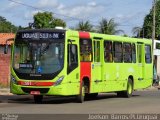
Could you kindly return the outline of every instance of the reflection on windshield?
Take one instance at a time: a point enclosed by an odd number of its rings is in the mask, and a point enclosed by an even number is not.
[[[62,69],[63,68],[64,52],[64,43],[47,42],[39,43],[35,42],[31,42],[29,43],[25,42],[25,44],[19,44],[15,45],[15,49],[13,67],[14,65],[15,70],[16,70],[21,73],[26,73],[43,74],[47,74],[54,73]]]

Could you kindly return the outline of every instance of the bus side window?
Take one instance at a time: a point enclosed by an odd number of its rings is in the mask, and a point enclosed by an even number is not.
[[[132,55],[131,57],[132,53],[131,48],[131,44],[129,43],[123,43],[123,59],[125,63],[131,63],[132,61]]]
[[[73,44],[69,44],[68,47],[68,67],[67,72],[68,74],[76,68],[78,67],[78,58],[77,45]]]
[[[92,60],[92,43],[90,39],[80,39],[80,61],[83,62],[91,62]]]
[[[136,63],[136,51],[135,44],[132,44],[132,62],[135,63]]]
[[[100,41],[94,41],[94,62],[100,62]]]
[[[152,62],[151,51],[151,46],[149,45],[145,45],[145,59],[146,63],[151,63]]]
[[[121,42],[114,42],[114,62],[120,63],[123,62],[123,57],[122,44]]]
[[[105,62],[112,62],[113,61],[112,48],[112,42],[110,41],[104,41],[104,58]]]

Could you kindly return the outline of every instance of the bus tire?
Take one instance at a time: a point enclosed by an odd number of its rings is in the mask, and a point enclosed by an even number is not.
[[[128,81],[127,85],[127,89],[128,90],[124,91],[124,97],[129,98],[132,96],[133,90],[133,83],[132,79],[129,78]]]
[[[42,103],[43,97],[43,95],[34,95],[34,102],[38,104]]]
[[[93,98],[93,99],[97,97],[98,95],[98,93],[89,93],[91,94],[86,93],[85,96],[87,98]]]
[[[118,93],[117,91],[117,96],[120,97],[124,97],[124,91],[119,91]]]
[[[82,87],[81,85],[80,93],[77,97],[77,102],[79,103],[83,103],[84,102],[85,94],[85,86],[83,82],[82,83]]]

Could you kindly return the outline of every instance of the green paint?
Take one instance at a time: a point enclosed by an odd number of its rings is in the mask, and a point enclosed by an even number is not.
[[[149,45],[152,46],[152,41],[150,40],[125,37],[108,35],[94,33],[90,33],[91,38],[92,42],[92,54],[94,59],[92,59],[91,66],[91,72],[90,93],[106,92],[110,92],[123,91],[127,90],[128,79],[131,78],[133,82],[133,89],[135,90],[149,87],[152,83],[153,73],[153,62],[151,63],[146,63],[145,58],[145,45]],[[39,81],[44,82],[55,82],[60,78],[58,77],[64,76],[63,80],[59,85],[55,86],[54,85],[49,87],[43,86],[44,87],[32,86],[24,86],[27,88],[49,88],[49,91],[42,95],[61,95],[65,96],[72,95],[78,95],[80,92],[80,51],[79,36],[78,31],[67,30],[65,33],[64,58],[64,66],[60,73],[53,79],[51,80],[40,80]],[[133,63],[118,63],[114,61],[112,62],[105,62],[104,55],[105,48],[104,45],[104,41],[119,42],[123,43],[127,43],[134,44],[136,48],[136,63],[132,62]],[[78,67],[77,67],[68,74],[67,75],[68,63],[68,44],[71,44],[68,40],[72,40],[72,44],[76,45],[77,45],[78,59]],[[27,94],[22,91],[22,90],[20,85],[18,85],[14,84],[11,80],[11,92],[15,94]],[[22,79],[18,78],[18,77],[11,65],[11,73],[14,78],[18,81],[35,81],[35,82],[39,80],[33,80]],[[13,64],[13,57],[15,50],[14,46],[13,45],[12,54],[12,60],[11,64]],[[129,91],[127,92],[131,93],[132,86],[130,84],[129,86]],[[101,40],[92,38],[97,37],[103,38]],[[21,51],[19,52],[22,52],[23,57],[21,58],[25,58],[25,54]],[[114,57],[114,53],[112,56]],[[113,49],[112,52],[114,52]]]

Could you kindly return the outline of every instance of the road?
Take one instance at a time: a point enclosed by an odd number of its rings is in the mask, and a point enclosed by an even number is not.
[[[5,120],[36,120],[34,119],[43,120],[90,120],[88,119],[94,120],[98,120],[102,119],[109,120],[127,120],[125,119],[134,120],[151,120],[159,120],[160,118],[160,90],[154,89],[153,90],[137,91],[133,92],[133,97],[129,98],[118,98],[115,93],[105,93],[101,94],[95,99],[89,99],[87,100],[83,103],[76,103],[76,101],[74,97],[46,97],[44,98],[44,102],[41,104],[35,104],[33,100],[32,96],[2,95],[0,95],[0,119]],[[123,114],[121,115],[117,117],[117,114]],[[144,113],[144,116],[140,115]],[[138,114],[138,117],[135,115]],[[115,114],[116,116],[113,115]],[[147,115],[149,114],[150,116]]]
[[[90,114],[94,113],[99,114],[97,113],[103,114],[116,113],[120,113],[124,114],[129,113],[160,113],[160,90],[150,90],[146,91],[136,91],[133,93],[133,97],[129,98],[118,98],[115,93],[100,94],[96,99],[88,100],[87,100],[83,103],[76,103],[75,98],[73,97],[66,97],[68,98],[60,97],[45,97],[44,100],[43,104],[35,104],[33,100],[32,96],[27,96],[7,95],[1,95],[0,98],[0,113],[4,113],[33,114]]]

